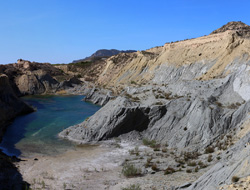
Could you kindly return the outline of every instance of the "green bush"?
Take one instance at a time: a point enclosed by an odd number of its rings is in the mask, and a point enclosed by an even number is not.
[[[156,144],[156,141],[154,140],[143,139],[143,144],[152,148],[159,148],[159,144]]]
[[[132,177],[141,175],[141,170],[137,168],[133,165],[129,164],[125,164],[123,167],[122,172],[123,175],[127,177]]]

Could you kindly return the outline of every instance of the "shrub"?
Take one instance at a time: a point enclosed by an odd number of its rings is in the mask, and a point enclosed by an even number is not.
[[[162,148],[162,152],[165,153],[167,152],[167,149],[166,148]]]
[[[160,149],[156,147],[155,146],[154,151],[160,151]]]
[[[176,162],[182,165],[186,164],[185,163],[185,161],[180,159],[177,159]]]
[[[197,158],[201,155],[200,154],[199,152],[185,152],[184,155],[184,160],[187,161],[191,159],[199,159]]]
[[[188,162],[189,163],[186,165],[191,166],[193,167],[197,165],[196,162]]]
[[[197,166],[194,171],[197,172],[199,171],[199,168]]]
[[[137,146],[133,149],[129,150],[130,155],[136,154],[134,155],[139,156],[139,148]]]
[[[205,150],[205,154],[213,153],[214,151],[214,147],[209,146],[209,148],[208,146]]]
[[[233,184],[234,183],[238,182],[240,178],[237,176],[233,176],[231,180],[232,180]]]
[[[77,77],[78,78],[82,78],[81,74],[77,74],[76,78]]]
[[[152,148],[156,148],[160,146],[159,145],[155,143],[157,142],[154,140],[143,139],[143,144]]]
[[[192,173],[192,170],[191,169],[187,169],[186,172],[188,173]]]
[[[214,159],[212,159],[212,155],[209,155],[207,159],[208,162],[210,162]]]
[[[165,170],[164,175],[171,174],[177,171],[173,168],[169,167]]]
[[[141,190],[140,185],[138,184],[132,184],[134,185],[130,185],[127,187],[122,188],[122,190]]]
[[[147,158],[147,162],[150,163],[151,162],[153,158],[152,157],[148,157],[150,158]]]
[[[215,103],[218,105],[216,106],[222,107],[223,106],[222,103],[221,103],[217,101]]]
[[[144,168],[147,168],[151,166],[151,163],[150,162],[146,162],[144,166],[146,167]]]
[[[133,165],[129,164],[125,164],[123,167],[122,172],[123,175],[127,177],[132,177],[141,175],[141,170],[137,168]]]
[[[152,170],[156,171],[160,170],[159,169],[156,164],[153,164],[151,167]]]
[[[198,164],[200,167],[201,168],[206,168],[208,166],[201,161],[199,161]]]

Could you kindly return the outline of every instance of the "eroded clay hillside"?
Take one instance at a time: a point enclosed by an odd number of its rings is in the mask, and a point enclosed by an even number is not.
[[[161,85],[162,84],[166,84],[178,80],[206,80],[225,77],[230,73],[233,72],[230,68],[233,64],[239,64],[249,59],[250,40],[245,35],[241,35],[235,30],[224,30],[226,31],[219,32],[198,38],[171,43],[167,43],[162,47],[157,47],[144,51],[126,54],[119,54],[108,59],[106,67],[98,79],[99,84],[106,85],[112,87],[123,88],[134,83],[141,85],[148,83]]]
[[[111,100],[94,115],[80,124],[71,127],[60,133],[61,137],[78,142],[94,142],[119,137],[127,139],[143,139],[154,140],[162,145],[168,143],[168,147],[178,151],[198,152],[202,159],[206,148],[212,148],[211,156],[219,158],[211,164],[211,168],[195,182],[190,183],[188,189],[218,189],[232,184],[234,176],[242,178],[250,175],[249,154],[249,147],[246,143],[250,141],[249,115],[250,105],[250,82],[249,78],[250,60],[249,54],[250,50],[249,27],[241,22],[231,22],[208,35],[198,38],[171,43],[167,43],[163,46],[154,48],[144,51],[132,53],[122,53],[108,58],[104,69],[98,78],[96,84],[112,91],[117,97],[110,97]],[[101,97],[98,89],[94,89],[88,97],[88,100],[95,100]],[[174,168],[178,163],[169,166]],[[198,170],[202,170],[201,166],[197,166]]]

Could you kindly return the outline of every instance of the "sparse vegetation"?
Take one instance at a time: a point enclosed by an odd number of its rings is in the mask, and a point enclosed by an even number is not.
[[[159,145],[155,143],[157,142],[154,140],[143,139],[143,144],[152,148],[156,148],[160,146]]]
[[[136,85],[137,83],[135,81],[131,81],[131,85],[132,84]]]
[[[212,155],[209,155],[207,159],[208,162],[211,162],[213,160]]]
[[[137,146],[133,149],[129,150],[130,155],[136,154],[134,155],[139,156],[139,148]]]
[[[196,162],[188,162],[187,165],[193,167],[197,165]]]
[[[153,164],[151,167],[152,170],[156,171],[160,170],[159,169],[156,164]]]
[[[186,172],[188,173],[192,173],[192,170],[191,169],[187,169]]]
[[[233,183],[235,183],[239,181],[241,179],[237,176],[233,176],[231,180],[232,180]]]
[[[196,172],[200,171],[199,170],[199,168],[197,167],[193,170]]]
[[[166,175],[171,174],[177,171],[173,168],[169,167],[165,170],[164,175]]]
[[[141,188],[139,184],[133,184],[126,187],[120,189],[122,190],[141,190]]]
[[[137,168],[133,165],[129,164],[126,164],[123,166],[122,173],[125,177],[133,177],[141,175],[141,170]]]
[[[205,150],[205,154],[213,153],[214,151],[214,147],[209,146],[209,148],[208,146]]]
[[[199,159],[197,158],[201,155],[200,154],[199,152],[184,152],[183,155],[185,161],[194,160],[195,159]]]

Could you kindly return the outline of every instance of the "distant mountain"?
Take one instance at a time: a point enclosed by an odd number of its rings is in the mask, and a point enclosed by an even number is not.
[[[116,55],[120,53],[129,53],[136,52],[136,50],[123,50],[109,49],[111,50],[105,49],[102,49],[98,50],[90,56],[83,59],[75,60],[71,63],[75,63],[85,61],[90,61],[97,58],[106,58],[110,57],[114,55]]]

